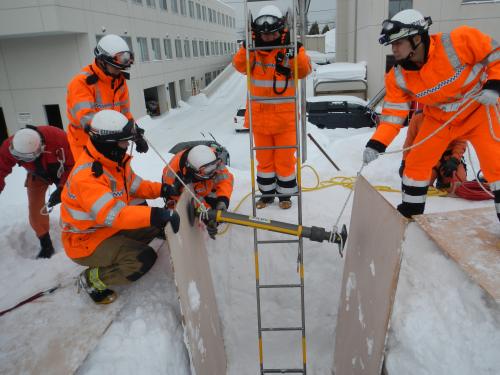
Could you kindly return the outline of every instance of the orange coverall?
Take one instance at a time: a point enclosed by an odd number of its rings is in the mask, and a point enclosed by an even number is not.
[[[194,181],[186,166],[187,152],[191,149],[187,149],[179,152],[170,160],[169,165],[182,179],[186,183],[192,183],[194,192],[198,198],[206,207],[215,209],[218,202],[224,202],[228,208],[233,189],[234,177],[224,164],[220,165],[211,179],[198,181]],[[163,170],[162,182],[171,185],[177,185],[175,176],[169,168],[165,167]],[[176,201],[179,199],[180,195],[170,197]]]
[[[77,160],[86,144],[89,137],[85,130],[85,126],[90,123],[95,113],[103,109],[111,109],[120,112],[130,119],[133,119],[130,109],[129,94],[127,84],[124,77],[114,78],[104,73],[94,60],[92,64],[85,67],[69,82],[67,93],[67,115],[70,122],[68,129],[68,140],[75,160]]]
[[[456,173],[456,178],[461,182],[466,181],[467,175],[465,167],[461,161],[464,153],[465,153],[467,145],[467,141],[463,139],[454,139],[448,146],[442,157],[433,168],[429,185],[433,186],[437,179],[438,181],[438,187],[446,187],[450,192],[454,190],[456,186],[452,186],[453,178],[445,176],[440,171],[443,160],[444,161],[451,157],[456,158],[460,163],[457,168]],[[422,112],[417,112],[412,117],[409,124],[405,141],[403,147],[405,149],[413,145],[416,137],[423,123],[424,117]],[[414,150],[414,149],[403,151],[403,160],[404,164],[408,154]],[[415,149],[418,153],[418,145]]]
[[[282,146],[292,146],[296,144],[295,113],[295,101],[293,97],[296,93],[293,77],[294,62],[295,58],[287,58],[285,48],[267,51],[249,51],[251,74],[250,94],[252,98],[252,128],[255,147]],[[266,150],[256,150],[257,168],[257,181],[260,191],[264,194],[294,194],[297,190],[295,163],[295,149],[289,147],[288,149]],[[306,77],[311,71],[311,64],[304,47],[300,46],[297,53],[298,79]],[[236,70],[243,74],[247,74],[246,55],[246,49],[242,46],[233,57],[233,64]],[[283,66],[290,68],[292,73],[290,78],[276,72],[276,62],[278,54],[284,55]],[[245,117],[245,127],[248,127],[248,101]],[[281,99],[289,97],[287,101],[283,102],[273,101],[272,98]],[[273,79],[275,81],[276,93],[273,87]]]
[[[132,157],[126,156],[121,166],[117,163],[108,159],[98,152],[89,139],[86,147],[89,152],[83,152],[74,167],[66,183],[61,196],[62,203],[60,216],[62,229],[62,243],[69,258],[80,258],[90,256],[99,244],[121,230],[144,228],[150,227],[151,207],[130,205],[135,198],[150,199],[159,198],[161,189],[161,183],[144,180],[134,173],[130,165]],[[94,175],[92,166],[95,161],[101,162],[104,172],[98,177]]]
[[[397,135],[408,113],[412,100],[425,105],[423,123],[414,141],[416,143],[429,135],[452,117],[468,103],[470,97],[480,92],[488,80],[500,80],[500,45],[489,36],[472,27],[461,26],[448,33],[440,33],[430,36],[430,43],[426,61],[419,70],[407,70],[396,64],[385,76],[386,95],[379,126],[367,145],[382,153]],[[487,108],[475,100],[447,126],[416,149],[407,156],[402,183],[403,187],[402,202],[397,208],[405,217],[424,213],[426,195],[433,168],[439,160],[451,141],[459,138],[469,140],[475,148],[485,177],[490,183],[495,196],[497,211],[500,220],[500,159],[500,144],[491,136],[487,116]],[[493,108],[489,108],[494,128],[498,134],[499,124]]]

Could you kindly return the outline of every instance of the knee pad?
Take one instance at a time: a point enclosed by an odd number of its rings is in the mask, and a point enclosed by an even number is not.
[[[151,269],[155,262],[157,258],[157,253],[149,246],[142,251],[137,255],[137,260],[140,264],[140,269],[136,272],[132,274],[127,276],[127,279],[131,281],[135,281],[139,279]]]

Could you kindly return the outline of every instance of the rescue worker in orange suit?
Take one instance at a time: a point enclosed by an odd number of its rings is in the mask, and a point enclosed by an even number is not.
[[[167,193],[166,204],[170,206],[178,200],[183,190],[183,185],[177,180],[173,171],[180,177],[185,184],[192,184],[192,190],[196,196],[204,205],[208,209],[227,210],[233,190],[233,184],[234,178],[232,174],[220,159],[216,155],[213,149],[205,145],[196,145],[196,146],[180,151],[173,157],[169,163],[169,167],[164,167],[162,180],[165,186],[172,190]],[[209,220],[206,224],[209,236],[214,240],[217,233],[218,223]]]
[[[271,5],[262,7],[257,17],[252,23],[252,31],[255,47],[275,47],[275,49],[250,51],[251,86],[249,91],[252,97],[252,128],[255,147],[292,146],[296,145],[295,111],[295,93],[293,71],[296,58],[298,67],[298,79],[306,77],[311,71],[310,59],[306,54],[305,48],[298,42],[297,49],[297,57],[293,56],[293,50],[281,46],[290,45],[290,35],[286,25],[286,18],[276,6]],[[279,198],[279,206],[284,209],[291,208],[290,194],[297,193],[295,148],[290,148],[284,149],[266,149],[256,150],[257,168],[257,183],[260,191],[263,195],[256,203],[256,208],[263,208],[274,201],[276,194]],[[246,48],[244,44],[233,58],[233,65],[237,71],[246,74]],[[248,127],[248,102],[245,117],[245,127]],[[285,102],[281,101],[284,97],[289,99]]]
[[[500,143],[494,139],[489,127],[488,110],[491,118],[493,130],[498,132],[500,125],[493,106],[498,105],[500,86],[500,45],[489,36],[472,27],[460,26],[449,33],[427,34],[432,19],[411,8],[398,13],[391,19],[383,22],[380,43],[386,45],[390,44],[397,63],[385,76],[386,95],[379,126],[367,144],[363,154],[363,160],[366,165],[376,159],[396,137],[407,115],[412,99],[424,105],[423,123],[413,143],[417,143],[429,136],[454,116],[448,125],[421,145],[411,150],[406,159],[402,182],[402,202],[398,207],[399,212],[406,217],[423,213],[432,170],[452,140],[467,139],[474,146],[486,179],[491,182],[491,189],[494,193],[498,217],[500,220]]]
[[[156,253],[148,244],[153,238],[161,236],[163,228],[170,222],[174,232],[179,231],[179,215],[173,210],[155,207],[129,205],[134,198],[153,199],[163,196],[165,188],[161,183],[142,180],[131,168],[131,156],[126,153],[130,140],[135,139],[134,122],[115,110],[102,110],[93,117],[89,130],[90,138],[81,156],[77,161],[66,183],[62,193],[61,220],[63,245],[67,254],[75,263],[88,267],[79,275],[78,282],[79,288],[85,290],[96,304],[112,303],[116,297],[115,292],[108,288],[114,285],[123,285],[137,280],[150,270],[156,259]]]
[[[99,111],[105,109],[111,109],[121,112],[129,119],[134,120],[130,110],[130,104],[128,87],[126,81],[131,76],[127,71],[134,62],[134,56],[125,40],[116,35],[110,34],[101,38],[94,50],[95,59],[93,63],[83,68],[69,83],[67,93],[67,116],[70,122],[68,129],[68,138],[74,158],[77,160],[88,140],[88,127],[94,115]],[[147,152],[149,147],[143,136],[144,130],[140,128],[134,141],[137,151],[142,153]]]
[[[432,169],[432,172],[429,185],[434,186],[439,189],[446,189],[450,194],[454,192],[458,184],[466,181],[467,177],[466,167],[463,161],[463,156],[467,147],[467,142],[463,139],[455,139],[450,143],[438,162]],[[411,118],[409,124],[405,141],[403,147],[405,149],[413,145],[416,137],[422,125],[424,118],[421,110],[417,110]],[[408,155],[412,150],[403,151],[403,159],[399,171],[400,177],[403,177],[403,173],[405,165],[405,161]]]
[[[17,164],[27,170],[27,175],[25,185],[27,189],[29,210],[29,222],[40,242],[41,249],[37,256],[39,258],[49,258],[55,253],[49,231],[50,227],[48,210],[61,202],[61,191],[70,171],[74,164],[66,134],[63,130],[52,126],[32,126],[28,125],[4,141],[0,149],[0,193],[5,188],[5,178],[12,172],[12,168]],[[47,190],[50,184],[56,184],[56,189],[51,194],[46,205],[45,198]]]

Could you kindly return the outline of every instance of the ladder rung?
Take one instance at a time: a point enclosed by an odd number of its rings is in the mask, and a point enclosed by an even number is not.
[[[290,146],[267,146],[253,147],[252,150],[270,150],[285,149],[289,149],[293,148],[296,149],[300,146],[294,145]]]
[[[266,284],[262,285],[259,285],[258,288],[263,288],[261,289],[270,288],[295,288],[302,287],[302,285],[300,284]]]
[[[263,101],[261,102],[269,101],[273,101],[277,103],[282,102],[290,102],[290,99],[296,99],[296,95],[292,95],[290,96],[282,97],[276,98],[278,97],[260,97],[256,98],[252,96],[250,96],[249,100],[252,101]]]
[[[288,373],[304,373],[304,370],[302,369],[264,369],[263,368],[262,373],[279,373],[283,374]]]
[[[257,244],[270,244],[287,243],[296,243],[300,242],[300,238],[299,240],[294,239],[296,240],[259,240],[258,239]]]
[[[299,196],[299,193],[292,193],[290,194],[256,194],[255,197],[258,198],[264,198],[275,197],[273,198],[280,197],[290,197]]]
[[[261,328],[261,331],[265,332],[282,331],[301,331],[304,329],[301,327],[269,327],[265,328]]]
[[[248,50],[249,51],[268,50],[281,49],[295,49],[295,46],[292,44],[288,45],[271,46],[253,47],[249,47]],[[269,1],[267,0],[261,0],[264,1]]]

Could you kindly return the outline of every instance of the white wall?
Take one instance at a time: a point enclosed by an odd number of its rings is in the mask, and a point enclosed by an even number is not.
[[[65,100],[67,83],[84,66],[92,62],[96,36],[111,33],[131,37],[136,61],[130,72],[132,77],[129,82],[131,110],[136,118],[146,114],[143,89],[176,81],[176,96],[180,101],[179,80],[186,79],[186,91],[191,91],[191,76],[198,78],[203,85],[205,73],[218,70],[230,63],[231,53],[194,58],[191,49],[191,58],[175,58],[175,38],[189,39],[191,47],[191,40],[236,42],[236,33],[234,28],[197,19],[195,5],[195,18],[190,18],[187,0],[187,16],[178,13],[174,13],[168,0],[168,11],[160,9],[158,0],[155,8],[149,8],[144,0],[142,6],[133,3],[129,0],[1,0],[0,5],[0,104],[4,112],[9,134],[22,126],[17,121],[18,112],[30,112],[35,124],[46,123],[43,104],[59,104],[64,125],[68,125]],[[162,60],[141,62],[140,53],[137,37],[147,37],[150,59],[153,59],[151,38],[160,38]],[[217,0],[194,0],[196,2],[234,17],[233,9]],[[172,41],[173,59],[166,60],[163,41],[168,36]]]

